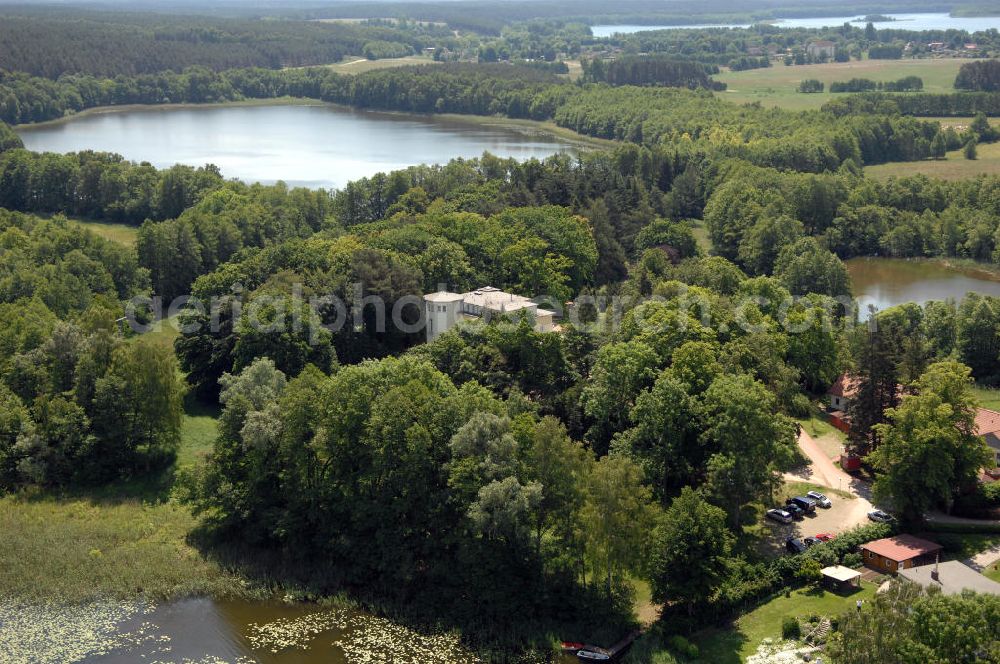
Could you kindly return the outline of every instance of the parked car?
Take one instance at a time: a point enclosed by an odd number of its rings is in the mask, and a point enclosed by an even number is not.
[[[791,523],[793,519],[792,515],[787,511],[783,509],[768,509],[765,517],[785,524]]]
[[[806,551],[807,546],[801,539],[789,537],[786,541],[786,548],[789,552],[797,554]]]
[[[806,493],[806,497],[814,500],[819,506],[825,508],[829,508],[833,506],[829,498],[825,495],[816,491],[810,491]]]
[[[789,503],[784,506],[783,509],[792,515],[793,518],[799,519],[803,518],[805,513],[803,509],[794,503]]]
[[[817,502],[812,499],[802,496],[797,496],[787,500],[786,504],[794,504],[801,508],[804,512],[809,513],[815,512]]]
[[[894,517],[887,513],[881,510],[878,509],[870,511],[867,515],[869,520],[874,521],[872,522],[886,523],[894,521]]]
[[[802,540],[807,547],[811,547],[818,544],[822,544],[822,541],[815,537],[807,537]]]
[[[818,540],[822,542],[827,542],[833,540],[836,536],[832,534],[828,533],[820,533],[813,536]]]

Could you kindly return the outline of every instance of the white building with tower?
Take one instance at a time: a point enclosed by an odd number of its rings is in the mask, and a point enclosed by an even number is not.
[[[444,290],[424,295],[427,342],[432,341],[445,332],[464,320],[487,319],[495,315],[520,314],[528,316],[534,323],[534,330],[541,332],[548,332],[554,329],[554,312],[540,308],[537,303],[526,297],[502,291],[494,287],[487,286],[465,293],[455,293]]]

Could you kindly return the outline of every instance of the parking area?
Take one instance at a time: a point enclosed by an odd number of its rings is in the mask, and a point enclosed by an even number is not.
[[[802,538],[820,533],[838,534],[857,525],[867,523],[867,511],[871,509],[869,502],[856,497],[846,498],[830,495],[832,506],[826,509],[817,507],[814,513],[804,515],[803,518],[794,520],[792,524],[784,524],[767,519],[766,524],[772,535],[768,539],[768,547],[776,550],[783,549],[785,540],[792,536]]]
[[[831,500],[832,506],[826,509],[817,507],[814,513],[808,514],[790,524],[783,524],[769,519],[765,520],[769,534],[762,543],[764,549],[776,553],[784,552],[785,540],[792,536],[802,538],[822,533],[838,534],[859,525],[868,523],[867,513],[875,508],[868,498],[870,494],[870,487],[841,470],[822,452],[811,437],[803,430],[798,441],[803,454],[811,462],[807,466],[785,474],[786,492],[803,493],[810,486],[824,493]],[[781,507],[782,500],[767,507]]]

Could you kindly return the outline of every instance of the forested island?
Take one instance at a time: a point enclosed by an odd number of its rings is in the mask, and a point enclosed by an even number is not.
[[[565,662],[574,656],[632,662],[776,661],[799,652],[840,663],[991,661],[1000,644],[1000,484],[995,464],[1000,454],[1000,297],[972,291],[869,309],[858,304],[857,260],[931,268],[988,282],[1000,281],[1000,65],[996,32],[975,32],[976,53],[937,58],[938,45],[971,43],[972,35],[862,27],[663,30],[595,39],[588,28],[609,17],[601,3],[462,3],[379,4],[279,8],[171,6],[161,13],[70,7],[0,8],[0,522],[0,623],[0,661],[95,661],[106,655],[176,661],[249,661],[316,656],[320,661]],[[355,109],[524,121],[537,131],[570,131],[599,141],[540,160],[483,156],[387,171],[329,190],[237,180],[213,164],[158,167],[98,148],[64,154],[24,149],[25,127],[116,107],[248,103],[305,100]],[[722,0],[676,10],[689,20],[797,15],[775,2],[740,11]],[[743,76],[769,70],[790,80],[788,96],[735,104]],[[662,20],[669,12],[638,0],[615,9],[614,20]],[[227,623],[233,646],[198,632],[198,623]],[[162,610],[188,616],[188,628],[168,632]],[[937,589],[905,579],[931,564]],[[907,70],[877,56],[887,48],[906,51]],[[894,10],[848,2],[837,13]],[[892,559],[900,546],[924,552]]]

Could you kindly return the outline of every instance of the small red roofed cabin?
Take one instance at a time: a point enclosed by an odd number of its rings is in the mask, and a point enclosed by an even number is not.
[[[940,553],[943,547],[936,543],[907,534],[886,538],[861,545],[862,556],[865,566],[881,572],[894,574],[899,570],[934,562],[936,555]]]

